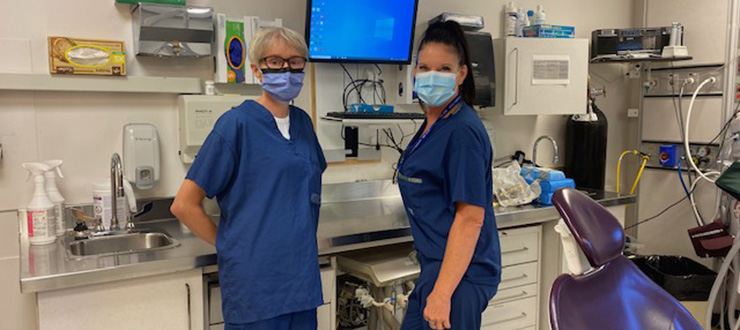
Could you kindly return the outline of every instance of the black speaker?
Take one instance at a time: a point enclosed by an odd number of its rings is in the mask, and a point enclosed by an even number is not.
[[[465,34],[469,45],[472,70],[475,82],[475,88],[476,96],[474,104],[485,107],[494,106],[495,102],[495,69],[492,37],[490,33],[473,31],[466,31]]]

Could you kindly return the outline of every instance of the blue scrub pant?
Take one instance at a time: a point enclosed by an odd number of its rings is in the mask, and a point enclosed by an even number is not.
[[[277,317],[265,320],[244,324],[233,324],[227,323],[224,330],[316,330],[318,325],[317,322],[317,312],[315,308],[310,310],[304,311],[281,315]]]
[[[481,316],[488,304],[488,300],[485,290],[481,286],[462,280],[458,286],[452,297],[450,319],[452,330],[479,330],[481,326]],[[433,276],[425,276],[423,269],[422,274],[417,281],[414,290],[409,298],[408,307],[401,330],[426,330],[431,329],[428,323],[424,320],[423,313],[426,306],[426,299],[431,292],[436,282],[437,274]]]

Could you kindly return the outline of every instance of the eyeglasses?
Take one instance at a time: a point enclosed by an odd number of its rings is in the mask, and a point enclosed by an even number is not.
[[[283,69],[286,62],[289,69],[294,70],[303,70],[307,62],[307,58],[300,56],[296,56],[286,59],[279,56],[269,56],[261,59],[262,62],[264,62],[268,69],[274,70],[278,70]]]

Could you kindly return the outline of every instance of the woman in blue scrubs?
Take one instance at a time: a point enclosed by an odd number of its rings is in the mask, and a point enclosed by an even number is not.
[[[216,246],[224,317],[227,329],[254,330],[278,330],[317,329],[316,308],[323,303],[320,278],[316,235],[321,197],[321,179],[326,163],[310,118],[304,111],[289,104],[301,91],[308,47],[302,37],[294,31],[283,28],[264,28],[256,34],[249,46],[249,58],[253,72],[262,85],[262,95],[255,101],[246,101],[221,116],[201,148],[170,209],[195,235]],[[210,219],[200,204],[205,197],[217,199],[221,213],[217,227]]]
[[[500,281],[501,261],[499,242],[493,210],[492,189],[492,149],[489,138],[479,117],[471,105],[474,99],[474,84],[466,38],[456,22],[430,24],[420,44],[415,75],[415,89],[426,113],[426,120],[401,157],[398,166],[397,178],[410,222],[421,270],[416,286],[409,299],[408,307],[402,330],[435,329],[480,330],[482,313],[496,292]]]

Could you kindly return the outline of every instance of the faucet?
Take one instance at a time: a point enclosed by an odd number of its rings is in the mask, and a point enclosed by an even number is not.
[[[110,173],[111,185],[111,219],[110,230],[115,231],[120,230],[119,221],[117,212],[118,208],[118,198],[124,197],[123,178],[122,162],[118,153],[114,153],[111,157]]]
[[[553,146],[554,152],[553,160],[551,161],[554,163],[558,163],[559,161],[557,143],[553,137],[546,135],[544,135],[537,138],[534,144],[533,149],[532,162],[534,166],[539,166],[537,163],[537,148],[540,141],[544,139],[550,140]]]

